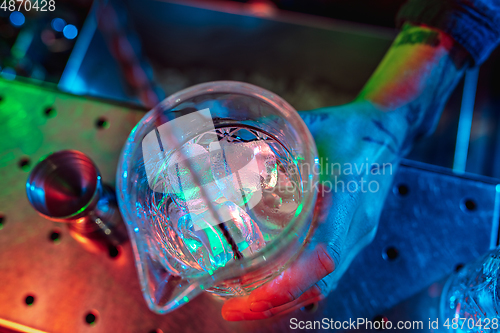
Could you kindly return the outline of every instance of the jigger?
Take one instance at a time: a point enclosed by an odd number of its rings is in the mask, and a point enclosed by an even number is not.
[[[26,185],[27,195],[31,204],[38,213],[48,219],[59,222],[66,222],[73,236],[78,240],[89,240],[99,247],[111,248],[127,240],[127,234],[117,204],[114,190],[109,185],[103,184],[99,170],[90,158],[81,152],[73,150],[64,150],[49,155],[39,162],[30,173]]]

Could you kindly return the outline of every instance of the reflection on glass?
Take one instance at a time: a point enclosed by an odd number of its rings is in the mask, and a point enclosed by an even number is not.
[[[119,201],[136,253],[136,259],[145,297],[152,310],[161,313],[168,312],[187,302],[203,290],[225,296],[244,295],[280,273],[298,254],[310,228],[315,197],[313,184],[317,179],[314,173],[316,149],[307,128],[293,108],[274,94],[257,87],[237,82],[214,82],[193,87],[170,97],[144,117],[131,134],[124,148],[117,175]]]

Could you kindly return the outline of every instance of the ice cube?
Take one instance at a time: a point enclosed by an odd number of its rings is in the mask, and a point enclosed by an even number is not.
[[[251,254],[261,249],[265,244],[264,239],[259,227],[252,218],[248,215],[246,211],[239,207],[234,203],[230,201],[225,201],[214,206],[218,219],[215,218],[208,210],[198,215],[192,216],[194,223],[194,230],[204,230],[208,228],[212,229],[221,223],[225,223],[233,239],[242,249],[249,248]]]
[[[218,142],[214,142],[209,145],[209,150],[212,173],[216,183],[223,195],[229,200],[241,207],[245,207],[247,210],[252,208],[261,200],[263,187],[275,186],[277,181],[277,172],[275,156],[266,143],[262,141],[244,142],[232,141],[230,142],[225,138]]]
[[[173,198],[176,202],[190,212],[197,212],[206,209],[209,202],[218,200],[222,195],[214,181],[210,165],[209,153],[204,147],[198,144],[188,143],[181,148],[181,151],[174,152],[170,158],[168,164],[168,176],[170,191],[174,195]],[[200,186],[197,186],[192,171],[196,172],[208,198],[205,200],[201,194]]]
[[[200,268],[206,271],[224,266],[232,257],[232,252],[229,246],[225,241],[222,233],[218,228],[208,224],[201,215],[189,214],[180,218],[177,225],[180,235],[188,250]],[[204,227],[195,231],[194,225],[199,225]]]

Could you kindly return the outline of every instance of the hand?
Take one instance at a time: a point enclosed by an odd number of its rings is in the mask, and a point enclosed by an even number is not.
[[[319,212],[317,230],[299,258],[278,277],[255,290],[248,297],[234,298],[226,301],[222,309],[222,316],[227,320],[247,320],[262,319],[289,312],[325,297],[335,288],[340,278],[359,251],[371,241],[375,235],[380,214],[400,158],[409,150],[415,139],[432,131],[445,102],[463,73],[467,57],[461,48],[447,35],[433,28],[407,25],[399,35],[379,66],[354,102],[347,105],[302,112],[301,115],[308,126],[316,142],[322,168],[320,179],[323,187],[319,195]]]
[[[252,292],[250,296],[228,300],[223,307],[223,315],[226,320],[261,319],[298,308],[325,297],[336,285],[339,279],[357,253],[373,239],[376,231],[378,219],[395,171],[399,157],[396,152],[400,151],[402,141],[397,137],[401,134],[390,127],[386,115],[367,103],[355,102],[348,105],[304,112],[300,113],[312,134],[318,147],[321,169],[320,181],[322,186],[318,198],[320,207],[317,228],[313,237],[297,261],[272,281]]]

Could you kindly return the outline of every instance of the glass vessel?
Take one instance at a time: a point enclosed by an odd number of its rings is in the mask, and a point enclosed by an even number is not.
[[[220,296],[243,296],[278,275],[299,253],[311,231],[312,214],[316,198],[317,166],[317,152],[312,136],[296,111],[281,98],[264,89],[241,82],[221,81],[197,85],[179,92],[169,97],[144,116],[131,133],[123,149],[117,173],[117,197],[131,240],[144,296],[150,308],[157,313],[166,313],[184,304],[204,290]]]
[[[460,271],[452,275],[448,280],[443,290],[441,298],[441,315],[442,325],[447,331],[452,332],[468,333],[477,332],[500,332],[500,286],[499,282],[500,276],[500,247],[480,257],[478,260],[464,266]]]

